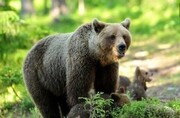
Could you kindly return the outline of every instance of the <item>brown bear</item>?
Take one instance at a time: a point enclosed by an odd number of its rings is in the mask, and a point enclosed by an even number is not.
[[[120,75],[119,78],[119,86],[120,88],[124,88],[125,91],[127,91],[127,87],[130,86],[131,82],[129,78],[125,76]]]
[[[44,118],[59,118],[60,116],[59,108],[61,108],[63,115],[67,114],[69,109],[73,106],[79,103],[78,97],[88,97],[89,91],[93,85],[96,91],[101,91],[105,93],[109,94],[115,91],[116,87],[116,82],[118,78],[118,60],[124,56],[126,52],[130,45],[131,40],[131,36],[129,31],[130,21],[129,19],[125,19],[122,23],[104,23],[95,19],[90,23],[84,24],[76,29],[75,31],[70,33],[60,34],[51,35],[42,39],[35,45],[31,49],[26,58],[24,63],[23,70],[24,80],[27,88],[35,104],[41,113]]]
[[[105,105],[104,110],[109,112],[106,113],[106,118],[110,118],[112,116],[109,114],[112,109],[114,108],[121,107],[126,104],[129,104],[130,102],[130,100],[128,96],[124,93],[125,92],[122,87],[120,92],[121,92],[123,93],[112,93],[111,95],[107,94],[102,94],[101,97],[106,100],[107,99],[112,99],[113,101],[113,103],[109,106],[106,107]],[[96,106],[92,106],[86,105],[84,103],[81,103],[77,104],[71,108],[70,112],[69,112],[67,117],[70,118],[90,118],[92,114],[89,112]]]
[[[146,98],[147,95],[146,94],[147,87],[146,82],[148,82],[152,81],[152,79],[153,73],[146,69],[141,69],[143,68],[136,67],[135,73],[134,76],[133,82],[130,81],[128,77],[122,76],[119,77],[119,87],[123,87],[123,88],[127,89],[126,92],[129,91],[130,95],[130,98],[131,96],[133,100],[142,100],[142,98]]]

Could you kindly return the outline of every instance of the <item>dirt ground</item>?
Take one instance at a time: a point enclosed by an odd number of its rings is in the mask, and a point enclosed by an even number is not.
[[[153,80],[151,82],[147,83],[148,88],[147,93],[147,95],[151,97],[155,97],[161,99],[162,101],[165,100],[177,99],[178,97],[180,100],[180,51],[178,48],[180,45],[178,44],[179,45],[163,48],[164,49],[160,49],[152,53],[152,54],[146,51],[139,51],[135,52],[131,51],[125,58],[120,61],[120,68],[119,70],[121,75],[123,75],[127,76],[132,79],[134,75],[133,76],[135,69],[136,66],[148,68],[150,71],[154,72]]]

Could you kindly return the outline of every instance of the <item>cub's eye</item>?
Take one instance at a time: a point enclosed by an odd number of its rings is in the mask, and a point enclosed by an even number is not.
[[[115,35],[111,35],[110,38],[111,40],[115,40],[116,36],[115,38]]]
[[[146,75],[148,75],[148,72],[145,72]]]

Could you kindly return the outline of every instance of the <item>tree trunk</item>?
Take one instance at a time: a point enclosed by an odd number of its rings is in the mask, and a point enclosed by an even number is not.
[[[79,15],[83,15],[85,13],[85,9],[84,0],[79,0],[78,9]]]
[[[49,9],[48,8],[48,1],[46,0],[44,0],[44,8],[43,13],[46,14],[47,14]]]
[[[58,21],[59,20],[59,16],[63,14],[67,14],[68,12],[68,8],[66,4],[66,1],[64,0],[52,0],[52,6],[51,11],[51,15],[54,21]]]
[[[21,0],[21,16],[27,16],[25,15],[30,16],[36,13],[35,12],[33,5],[33,0]]]

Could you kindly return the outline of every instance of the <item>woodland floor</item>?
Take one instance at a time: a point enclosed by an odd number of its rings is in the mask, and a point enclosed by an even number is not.
[[[129,77],[132,79],[133,78],[133,74],[136,66],[149,68],[148,69],[151,71],[155,73],[151,82],[147,83],[148,88],[147,91],[147,95],[151,97],[155,97],[160,99],[162,101],[166,100],[170,100],[178,98],[180,99],[180,52],[179,50],[180,44],[178,43],[174,45],[165,44],[159,45],[154,45],[156,49],[153,52],[141,51],[143,47],[139,47],[136,51],[132,51],[128,53],[126,57],[120,61],[120,73]],[[148,44],[147,47],[148,45],[150,46],[152,44]]]

